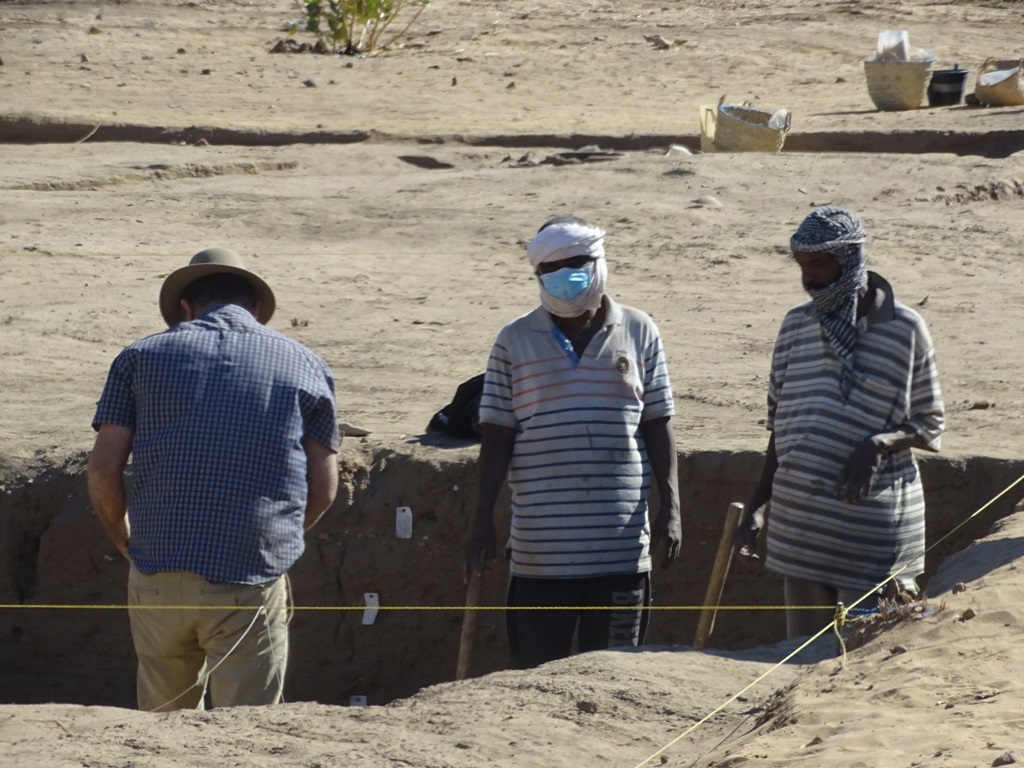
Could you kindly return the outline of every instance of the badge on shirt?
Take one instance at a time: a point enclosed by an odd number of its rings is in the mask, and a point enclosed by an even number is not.
[[[632,371],[632,363],[626,352],[621,350],[614,353],[614,368],[624,379],[629,377]]]

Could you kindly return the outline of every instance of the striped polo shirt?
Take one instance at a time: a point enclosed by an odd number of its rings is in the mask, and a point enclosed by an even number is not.
[[[674,414],[673,398],[661,338],[651,318],[639,310],[619,305],[604,296],[605,320],[579,359],[546,310],[540,307],[508,324],[499,334],[489,358],[480,409],[480,421],[518,430],[508,477],[512,493],[511,572],[515,576],[542,578],[572,578],[643,572],[651,570],[647,500],[651,485],[650,463],[640,427],[641,422]]]
[[[774,477],[767,530],[767,568],[780,575],[865,592],[905,566],[897,581],[906,588],[914,588],[914,578],[924,572],[925,526],[924,496],[917,463],[910,449],[887,453],[865,502],[847,503],[832,494],[843,464],[861,441],[875,434],[905,428],[916,432],[931,450],[938,451],[944,424],[944,412],[932,342],[925,323],[918,313],[894,301],[891,286],[879,276],[869,272],[869,286],[876,288],[874,304],[859,322],[855,354],[855,382],[847,401],[838,388],[841,366],[808,302],[791,309],[784,319],[774,350],[769,390],[768,429],[774,430],[779,465]]]

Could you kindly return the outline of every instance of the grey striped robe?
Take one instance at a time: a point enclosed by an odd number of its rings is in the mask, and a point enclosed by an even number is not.
[[[919,434],[931,450],[938,451],[944,424],[944,412],[932,342],[925,323],[917,312],[894,301],[891,286],[876,274],[869,273],[869,284],[877,289],[875,303],[859,323],[855,355],[855,383],[845,402],[839,388],[840,365],[811,310],[811,302],[792,308],[785,317],[774,350],[769,391],[768,428],[774,432],[779,465],[773,483],[767,534],[766,568],[784,577],[802,579],[837,587],[867,591],[901,569],[897,583],[916,592],[914,579],[924,571],[925,523],[923,490],[916,460],[909,449],[887,454],[865,502],[847,503],[832,495],[841,467],[859,442],[874,434],[907,427]]]

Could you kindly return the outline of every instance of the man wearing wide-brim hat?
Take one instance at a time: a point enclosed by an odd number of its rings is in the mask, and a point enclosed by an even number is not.
[[[89,492],[96,514],[114,545],[131,563],[128,585],[129,617],[138,661],[137,693],[140,710],[155,711],[202,707],[208,683],[213,706],[273,704],[281,701],[287,661],[290,596],[287,572],[304,550],[304,534],[332,504],[337,488],[336,453],[339,445],[333,377],[327,363],[300,344],[265,326],[277,306],[272,289],[231,250],[211,247],[165,278],[159,297],[160,312],[170,328],[131,344],[114,359],[93,422],[97,436],[88,467]],[[133,490],[129,500],[123,476],[130,455],[133,463]]]

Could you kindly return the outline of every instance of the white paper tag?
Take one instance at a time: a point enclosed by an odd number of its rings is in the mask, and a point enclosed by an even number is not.
[[[396,508],[396,536],[400,539],[411,539],[413,531],[413,520],[411,507],[406,506],[400,506]]]
[[[378,612],[379,604],[379,593],[364,593],[364,597],[366,608],[363,615],[362,625],[372,625],[375,621]]]
[[[350,706],[360,707],[364,707],[368,704],[366,695],[352,695],[350,698]]]

